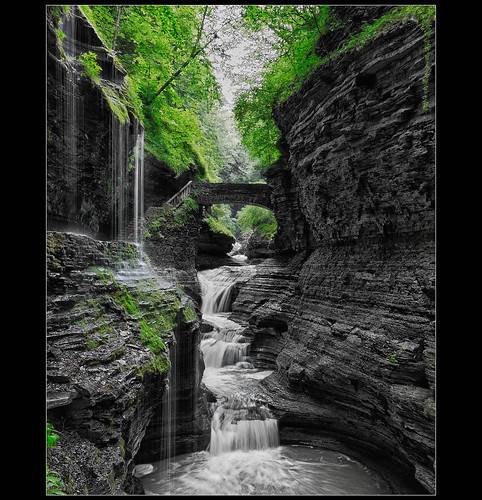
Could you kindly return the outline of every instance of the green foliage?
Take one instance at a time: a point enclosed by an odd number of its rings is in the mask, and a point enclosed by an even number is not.
[[[129,98],[126,99],[125,96],[120,96],[114,89],[107,85],[100,85],[99,87],[107,101],[111,110],[117,118],[121,125],[126,123],[129,119],[128,106]],[[137,108],[132,105],[132,108]]]
[[[130,315],[137,318],[140,330],[140,337],[142,344],[152,352],[153,356],[149,362],[138,368],[138,373],[143,377],[146,373],[165,372],[170,366],[170,362],[167,356],[167,349],[163,340],[173,333],[181,317],[190,322],[197,319],[192,303],[184,299],[182,288],[175,291],[155,289],[156,284],[147,280],[143,287],[139,284],[136,288],[136,294],[131,294],[124,285],[118,284],[109,268],[92,268],[105,285],[113,285],[114,291],[112,297],[114,302]],[[192,200],[185,205],[192,208],[198,205]],[[153,304],[155,306],[145,311],[145,303]],[[122,349],[112,354],[116,356],[124,353]]]
[[[171,205],[167,204],[162,208],[157,216],[150,221],[144,234],[144,239],[159,238],[163,238],[163,232],[180,227],[192,219],[199,208],[199,206],[193,197],[189,196],[184,199],[182,204],[179,208],[175,208]]]
[[[205,6],[189,5],[123,5],[114,53],[128,73],[145,129],[146,151],[165,163],[178,174],[188,169],[190,162],[196,166],[199,179],[215,180],[215,161],[210,155],[210,140],[203,131],[200,122],[203,108],[208,111],[220,100],[219,87],[213,75],[211,64],[204,51],[199,51],[199,45],[205,41],[205,33],[201,29]],[[112,47],[117,17],[118,7],[111,5],[96,5],[89,8],[93,22],[108,47]],[[156,94],[181,67],[182,70],[154,100]]]
[[[64,485],[60,478],[58,472],[50,470],[48,466],[46,468],[46,495],[66,495],[66,493],[62,491]]]
[[[208,224],[210,228],[213,232],[218,233],[225,234],[232,237],[238,232],[238,228],[235,222],[231,217],[231,206],[224,204],[216,204],[211,207],[211,213],[206,216],[204,220]]]
[[[61,490],[64,489],[64,485],[61,480],[58,473],[49,469],[48,465],[46,468],[46,495],[64,495],[67,494]],[[47,452],[54,447],[57,442],[60,436],[54,432],[53,425],[47,422],[46,425]]]
[[[254,31],[265,29],[274,34],[275,38],[274,48],[276,52],[275,58],[265,62],[265,70],[259,82],[238,98],[234,112],[245,145],[255,157],[259,158],[263,167],[267,168],[280,156],[276,146],[280,135],[273,118],[273,109],[300,87],[314,68],[321,62],[315,51],[315,44],[320,36],[338,25],[333,17],[329,6],[269,5],[251,5],[246,7],[244,18],[247,28]]]
[[[47,446],[48,450],[54,447],[59,438],[59,435],[54,432],[54,430],[53,425],[47,422],[46,425]]]
[[[280,135],[273,118],[273,111],[306,81],[315,68],[329,63],[339,56],[351,50],[358,50],[379,34],[387,30],[395,23],[403,23],[411,20],[420,24],[425,36],[425,64],[423,109],[427,110],[428,81],[430,74],[430,39],[432,27],[435,17],[435,5],[398,6],[371,24],[363,26],[359,33],[352,34],[347,43],[320,59],[314,51],[318,39],[330,31],[344,27],[333,14],[333,10],[329,6],[315,5],[251,5],[246,7],[244,15],[245,26],[251,31],[270,30],[275,37],[274,47],[276,51],[275,59],[265,62],[265,71],[260,78],[250,89],[239,96],[234,112],[242,137],[242,141],[255,157],[260,158],[263,167],[268,168],[279,156],[276,144]]]
[[[193,322],[198,320],[194,307],[192,302],[189,301],[184,305],[183,310],[183,316],[185,321],[188,322]]]
[[[144,364],[137,368],[138,374],[143,378],[147,374],[151,374],[156,372],[163,373],[167,371],[171,366],[170,360],[165,356],[160,355],[154,357],[151,362]]]
[[[97,62],[97,55],[90,51],[83,53],[79,56],[79,60],[82,64],[84,69],[84,74],[89,77],[96,82],[100,83],[100,74],[101,68]]]
[[[93,271],[100,277],[104,284],[113,284],[115,288],[113,299],[116,304],[123,308],[126,313],[139,319],[139,325],[141,332],[140,337],[143,344],[155,355],[159,355],[164,351],[166,347],[161,337],[170,333],[175,325],[173,319],[177,314],[177,310],[161,309],[153,325],[148,322],[141,312],[139,306],[140,299],[135,299],[129,292],[124,285],[117,283],[113,275],[108,269],[92,268]]]
[[[387,359],[394,365],[397,366],[399,365],[399,362],[396,356],[402,353],[403,351],[403,347],[396,352],[396,353],[388,355]]]
[[[205,219],[205,220],[208,224],[211,230],[216,233],[224,234],[229,236],[234,237],[233,233],[221,222],[217,219],[212,216],[213,215],[208,215]]]
[[[424,111],[428,110],[428,83],[431,69],[430,58],[432,26],[435,20],[435,5],[409,5],[397,7],[372,23],[363,27],[359,33],[351,37],[349,41],[331,54],[332,58],[351,50],[361,48],[379,34],[384,32],[396,23],[405,23],[408,21],[413,21],[419,24],[424,33],[424,53],[425,71],[423,81],[423,85],[424,93],[422,106]],[[328,62],[327,57],[321,61],[321,64]]]
[[[233,112],[225,108],[215,108],[211,110],[205,110],[201,107],[201,127],[207,139],[205,146],[206,149],[216,165],[216,173],[223,182],[253,182],[260,179],[260,172],[258,166],[259,160],[253,158],[245,145],[241,144],[241,136],[237,128]]]
[[[277,223],[272,211],[261,207],[248,205],[243,208],[243,209],[238,212],[237,219],[237,223],[241,228],[243,232],[250,230],[255,230],[260,234],[271,240],[276,232],[277,228]]]

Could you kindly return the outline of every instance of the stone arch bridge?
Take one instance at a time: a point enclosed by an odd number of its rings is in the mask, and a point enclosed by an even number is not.
[[[272,210],[272,205],[270,196],[271,188],[266,184],[228,183],[210,183],[190,181],[177,193],[166,202],[174,206],[178,206],[187,196],[193,196],[198,204],[207,206],[215,204],[241,204],[254,205],[266,208]]]

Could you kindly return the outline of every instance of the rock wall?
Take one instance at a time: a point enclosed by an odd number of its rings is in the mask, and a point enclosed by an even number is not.
[[[125,72],[113,58],[86,17],[78,6],[69,6],[69,14],[64,14],[60,6],[47,8],[47,210],[49,230],[76,230],[96,237],[116,239],[134,217],[134,171],[128,164],[133,161],[134,148],[142,130],[128,93]],[[95,54],[100,70],[97,81],[89,76],[81,61],[82,55],[89,53]]]
[[[151,422],[174,379],[178,378],[177,390],[169,393],[178,409],[179,422],[173,422],[172,433],[181,436],[190,432],[203,433],[201,414],[193,412],[199,397],[203,365],[199,350],[199,322],[193,305],[172,283],[162,282],[148,269],[139,265],[137,246],[128,243],[99,241],[87,236],[60,232],[48,232],[47,239],[47,419],[59,431],[60,439],[50,453],[48,466],[58,472],[68,492],[75,494],[115,494],[144,492],[132,474],[146,432],[152,433],[157,424]],[[150,347],[152,335],[162,336],[168,351],[157,353]],[[129,281],[130,272],[136,278]]]
[[[276,111],[276,121],[282,133],[280,160],[267,172],[278,229],[276,240],[279,256],[260,265],[256,277],[243,288],[233,306],[233,318],[244,323],[253,337],[252,354],[260,364],[276,370],[265,382],[271,406],[280,419],[281,439],[289,439],[294,430],[309,429],[310,434],[335,438],[354,448],[394,462],[428,492],[434,492],[435,360],[434,149],[434,36],[431,40],[428,110],[423,110],[423,80],[425,69],[424,34],[419,25],[411,21],[394,25],[356,52],[346,53],[317,70],[301,89]],[[378,13],[378,7],[355,7],[357,19],[370,20]],[[323,45],[329,49],[331,42],[341,43],[334,35]]]

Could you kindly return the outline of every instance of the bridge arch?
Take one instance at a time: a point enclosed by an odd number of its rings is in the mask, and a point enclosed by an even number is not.
[[[191,189],[191,194],[200,205],[227,204],[238,204],[255,205],[272,210],[273,208],[271,201],[271,188],[266,184],[227,183],[214,183],[192,182]]]

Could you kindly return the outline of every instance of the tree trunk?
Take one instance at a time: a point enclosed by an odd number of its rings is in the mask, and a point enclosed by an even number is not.
[[[118,6],[117,17],[115,28],[115,30],[112,45],[112,51],[114,51],[120,23],[120,19],[123,6],[121,5],[122,6]]]

